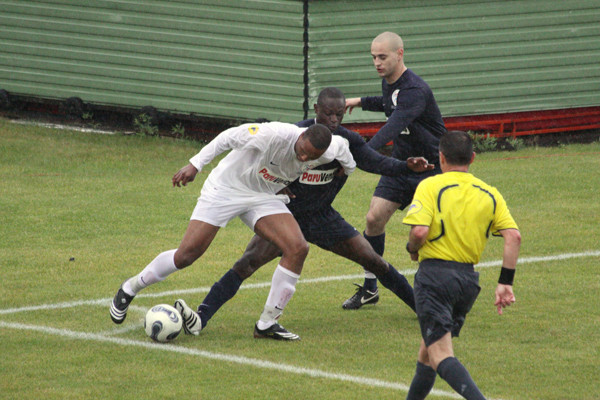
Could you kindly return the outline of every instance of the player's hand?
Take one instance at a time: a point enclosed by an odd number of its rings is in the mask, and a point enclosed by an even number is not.
[[[411,157],[407,159],[407,167],[413,171],[416,172],[423,172],[432,170],[436,167],[435,166],[434,164],[429,164],[427,160],[425,158],[421,157]]]
[[[411,261],[418,261],[419,257],[418,252],[414,253],[410,253],[410,255]]]
[[[284,187],[284,188],[277,192],[276,194],[280,194],[287,195],[291,200],[291,198],[295,198],[297,196],[288,188],[290,187]]]
[[[194,180],[198,171],[191,163],[180,169],[173,177],[172,180],[173,187],[178,186],[176,187],[181,187],[181,185],[186,186],[190,182]]]
[[[511,285],[498,284],[495,293],[495,302],[494,304],[497,308],[498,315],[502,315],[503,311],[503,308],[507,307],[513,304],[516,300]]]
[[[345,111],[349,112],[348,113],[350,115],[354,107],[358,107],[361,106],[361,98],[348,98],[350,99],[346,99],[345,107]]]

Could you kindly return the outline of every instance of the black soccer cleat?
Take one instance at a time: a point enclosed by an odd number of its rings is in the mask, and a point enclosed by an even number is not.
[[[113,322],[117,324],[121,324],[125,319],[127,314],[128,308],[131,302],[135,296],[131,296],[125,293],[121,287],[116,294],[112,301],[110,308],[110,315]]]
[[[193,335],[197,336],[202,329],[201,320],[199,314],[190,308],[183,299],[178,299],[174,304],[174,306],[181,315],[183,320],[183,324],[184,332],[189,335]]]
[[[362,286],[358,284],[353,283],[358,287],[355,294],[351,297],[346,300],[342,305],[342,309],[358,309],[367,304],[376,304],[379,300],[379,292],[377,288],[374,292],[367,290]]]
[[[276,323],[268,328],[264,330],[260,330],[257,325],[255,325],[254,332],[254,338],[261,338],[277,340],[286,341],[296,341],[301,339],[298,335],[288,331],[282,326]]]

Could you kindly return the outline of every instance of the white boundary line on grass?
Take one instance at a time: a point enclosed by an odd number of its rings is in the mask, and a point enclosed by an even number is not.
[[[90,128],[60,124],[52,123],[46,123],[33,121],[17,120],[10,120],[11,124],[12,123],[23,125],[29,125],[49,128],[54,129],[68,130],[81,132],[88,133],[96,133],[103,134],[112,135],[116,134],[116,131],[96,129],[94,128]]]
[[[364,385],[403,391],[408,391],[409,387],[404,384],[357,376],[329,372],[316,369],[304,368],[286,364],[239,356],[209,352],[170,344],[163,344],[110,337],[111,333],[87,333],[49,327],[0,321],[0,328],[32,331],[75,339],[110,343],[125,346],[143,347],[149,349],[166,351],[202,357],[210,359],[257,367],[325,379],[344,381]],[[0,310],[0,315],[39,310],[65,308],[87,305],[107,305],[112,299],[99,299],[97,300],[86,300]],[[600,256],[600,251],[586,251],[588,252],[560,254],[553,256],[521,258],[519,264],[587,257]],[[322,282],[362,278],[363,274],[357,275],[332,276],[328,277],[301,280],[300,283],[318,283]],[[138,297],[161,297],[175,294],[207,292],[210,288],[196,288],[198,289],[180,290],[144,295]],[[458,394],[439,390],[432,390],[431,394],[437,396],[444,396],[454,398],[462,398]],[[478,269],[502,265],[502,260],[477,264]],[[270,282],[243,285],[240,289],[247,289],[268,287]],[[400,271],[405,275],[411,275],[415,273],[415,269]]]
[[[108,306],[113,298],[104,298],[93,300],[83,300],[50,304],[43,304],[39,305],[5,309],[0,309],[0,315],[32,311],[59,309],[81,306]],[[593,250],[589,251],[576,253],[567,253],[550,256],[536,257],[526,257],[518,259],[518,264],[522,264],[578,258],[600,256],[600,250]],[[208,293],[211,287],[199,287],[201,288],[185,289],[159,292],[157,293],[142,293],[136,296],[138,298],[157,298],[178,295],[202,293]],[[297,282],[302,284],[357,279],[361,279],[365,277],[362,273],[358,275],[350,275],[332,276],[317,278],[301,279]],[[248,284],[243,284],[239,289],[255,289],[259,288],[270,287],[271,281]],[[501,260],[478,263],[475,268],[481,269],[503,265]],[[398,271],[406,276],[415,274],[417,270],[414,269]]]
[[[407,392],[409,388],[407,385],[370,378],[330,372],[317,369],[304,368],[282,363],[278,363],[247,357],[216,353],[169,344],[162,344],[151,342],[117,338],[92,333],[80,332],[63,329],[17,323],[12,323],[0,321],[0,328],[34,331],[41,333],[65,337],[72,339],[84,340],[109,343],[124,346],[130,346],[195,356],[249,366],[275,370],[279,372],[286,372],[318,378],[343,381],[374,387],[379,387]],[[459,394],[433,389],[431,395],[442,396],[460,399]]]

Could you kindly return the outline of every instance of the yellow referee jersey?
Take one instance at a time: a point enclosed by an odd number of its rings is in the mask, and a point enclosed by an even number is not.
[[[497,189],[468,173],[452,171],[430,177],[422,181],[417,188],[413,200],[403,221],[403,224],[429,226],[429,232],[426,242],[419,251],[419,261],[432,258],[466,263],[477,264],[490,234],[499,236],[498,231],[506,229],[519,229],[512,217],[502,196]]]

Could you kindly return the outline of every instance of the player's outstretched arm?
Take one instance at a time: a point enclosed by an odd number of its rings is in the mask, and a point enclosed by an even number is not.
[[[181,185],[186,186],[190,182],[194,180],[198,170],[190,163],[182,168],[173,176],[172,181],[173,187],[180,187]]]
[[[353,157],[357,164],[357,167],[367,172],[388,176],[402,176],[408,174],[410,171],[406,162],[390,157],[385,156],[369,146],[365,141],[358,133],[344,129],[344,136],[348,139]]]

